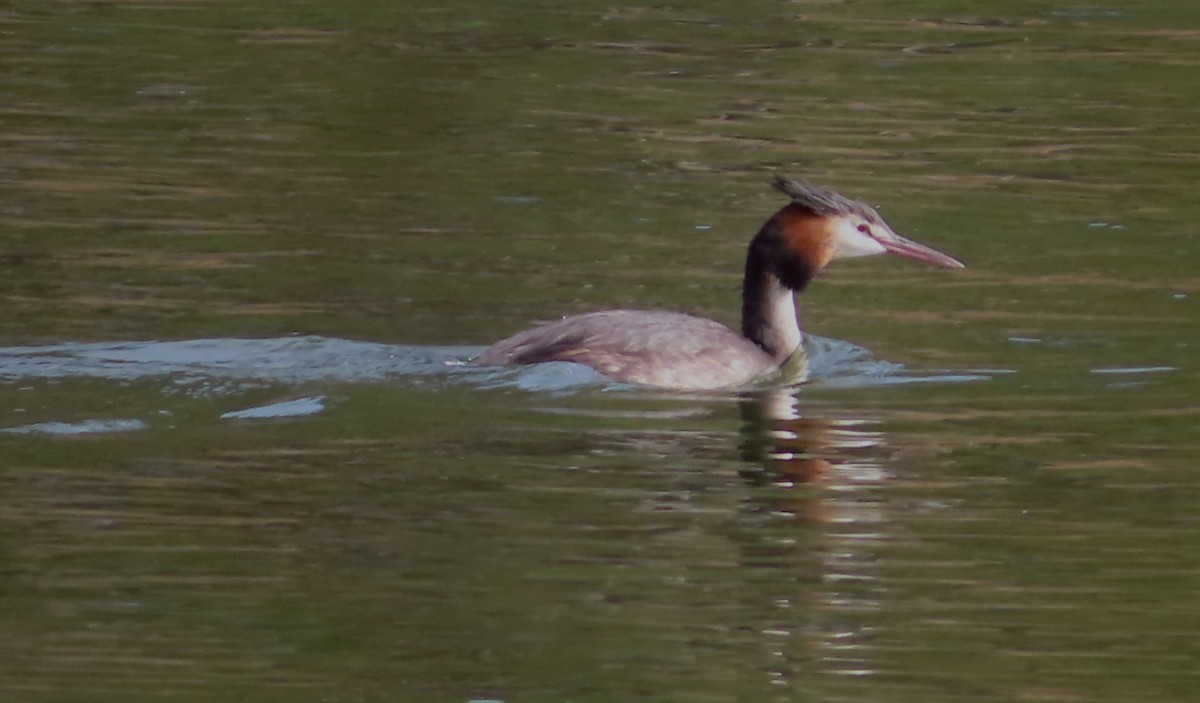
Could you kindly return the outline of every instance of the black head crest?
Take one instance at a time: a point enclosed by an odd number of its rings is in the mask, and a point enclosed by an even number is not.
[[[773,181],[773,186],[791,198],[794,203],[817,215],[842,215],[855,214],[871,222],[883,223],[882,219],[872,207],[861,202],[847,198],[836,192],[816,185],[805,180],[789,179],[777,174]]]

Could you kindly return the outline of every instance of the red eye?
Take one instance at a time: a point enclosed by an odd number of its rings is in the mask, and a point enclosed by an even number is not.
[[[860,224],[857,228],[858,231],[865,234],[870,234],[870,229],[868,225],[864,224]]]

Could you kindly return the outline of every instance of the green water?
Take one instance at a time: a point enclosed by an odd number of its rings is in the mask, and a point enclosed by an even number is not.
[[[65,366],[0,377],[0,697],[13,701],[1191,701],[1200,685],[1200,10],[1184,3],[65,2],[0,3],[0,341],[8,354],[34,354],[32,345],[287,337],[359,340],[317,364],[485,343],[557,315],[607,307],[675,308],[734,323],[745,241],[780,202],[771,174],[804,175],[876,204],[900,232],[964,260],[961,273],[883,257],[834,265],[801,301],[805,328],[905,366],[909,374],[872,383],[817,383],[786,397],[685,396],[591,385],[554,391],[435,374],[287,373],[268,362],[318,363],[283,353],[233,381],[175,371],[104,376]],[[221,415],[290,399],[321,398],[319,412],[261,421]]]

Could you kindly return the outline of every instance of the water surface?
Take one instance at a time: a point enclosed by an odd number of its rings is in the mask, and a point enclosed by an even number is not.
[[[0,8],[0,399],[0,688],[8,700],[175,700],[686,701],[1191,700],[1199,683],[1200,569],[1196,554],[1200,260],[1195,197],[1198,11],[1180,5],[1019,3],[968,13],[952,3],[705,2],[657,7],[599,3],[159,2],[17,3]],[[877,205],[898,231],[961,258],[969,269],[952,273],[884,259],[835,264],[802,297],[803,324],[825,344],[824,375],[797,389],[690,395],[614,386],[559,369],[484,372],[447,364],[534,322],[602,307],[668,307],[735,323],[744,243],[780,202],[768,184],[773,173],[807,176]]]

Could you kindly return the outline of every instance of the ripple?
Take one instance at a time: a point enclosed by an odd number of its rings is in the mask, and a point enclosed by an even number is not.
[[[558,392],[602,384],[615,389],[631,386],[612,382],[588,367],[568,362],[551,362],[513,368],[477,367],[467,362],[483,349],[475,346],[430,346],[396,345],[314,336],[255,339],[217,338],[172,341],[96,342],[0,348],[0,380],[61,379],[104,379],[124,382],[161,377],[170,379],[171,386],[201,396],[230,395],[264,383],[294,385],[318,381],[365,382],[436,377],[467,380],[483,387],[515,387],[523,390]],[[857,387],[906,383],[959,382],[985,379],[988,374],[954,371],[915,373],[896,363],[875,358],[868,349],[844,341],[809,335],[805,341],[807,364],[806,382],[835,387]],[[280,411],[281,405],[266,406]]]
[[[135,419],[102,420],[96,419],[75,422],[43,422],[0,429],[0,433],[11,434],[81,435],[137,431],[148,428],[145,422]]]
[[[113,343],[66,343],[54,345],[0,348],[0,380],[34,379],[93,378],[127,381],[167,375],[186,382],[212,378],[294,383],[324,380],[368,381],[400,376],[419,376],[454,373],[455,361],[466,359],[476,351],[474,347],[426,347],[382,344],[316,336],[255,339],[219,338],[173,341],[148,341]]]

